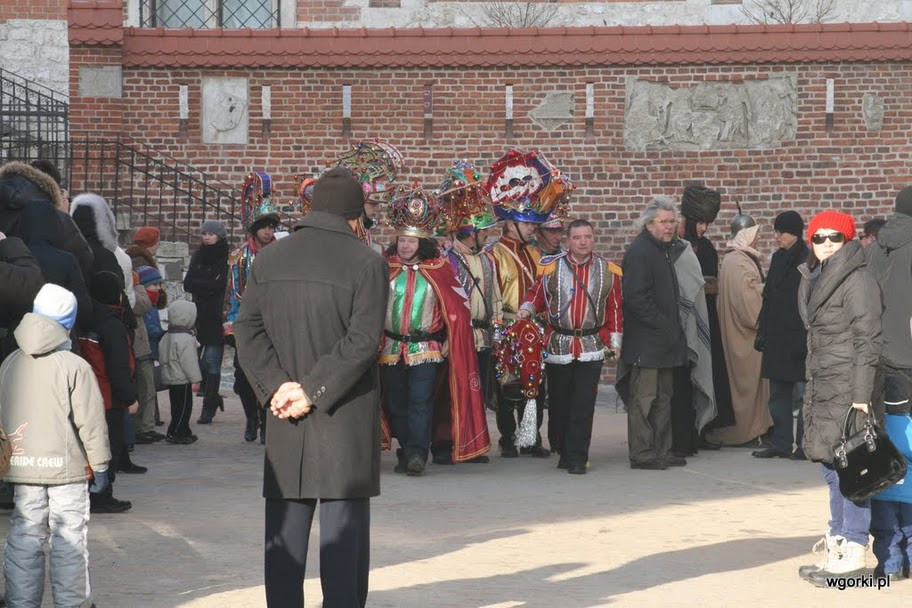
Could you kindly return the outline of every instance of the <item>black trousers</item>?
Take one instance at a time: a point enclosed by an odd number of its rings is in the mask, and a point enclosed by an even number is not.
[[[124,438],[124,418],[125,412],[124,408],[115,406],[110,409],[105,411],[105,416],[107,427],[111,459],[109,463],[108,474],[109,485],[101,494],[111,496],[113,492],[113,486],[119,466],[126,451],[126,446]]]
[[[499,441],[501,447],[512,446],[516,430],[518,425],[517,421],[521,421],[525,410],[526,398],[516,399],[504,394],[504,387],[496,382],[497,400],[497,410],[496,417],[497,427],[501,437]],[[541,386],[536,398],[537,430],[541,429],[543,418],[545,395]],[[536,445],[542,445],[540,432],[537,437]]]
[[[320,574],[324,608],[361,608],[365,607],[368,590],[370,547],[370,503],[368,498],[338,500],[320,500]],[[309,539],[317,499],[288,500],[282,499],[266,499],[265,516],[265,589],[268,608],[302,608],[304,604],[303,588]]]
[[[191,416],[193,405],[192,384],[184,384],[182,385],[173,385],[168,387],[170,401],[171,419],[167,432],[167,436],[184,437],[189,437],[191,433],[189,422]]]
[[[248,424],[252,424],[256,427],[264,417],[260,414],[259,410],[261,409],[255,392],[246,377],[240,365],[236,352],[235,351],[234,361],[235,377],[233,389],[240,399]]]
[[[673,385],[671,403],[672,451],[685,453],[691,455],[697,453],[698,435],[695,426],[696,416],[693,403],[693,387],[690,375],[690,368],[686,366],[681,366],[673,369]]]
[[[566,364],[545,364],[549,387],[549,425],[553,420],[553,430],[557,445],[550,446],[560,451],[562,461],[570,465],[585,465],[589,459],[589,455],[595,404],[603,361],[576,361]]]

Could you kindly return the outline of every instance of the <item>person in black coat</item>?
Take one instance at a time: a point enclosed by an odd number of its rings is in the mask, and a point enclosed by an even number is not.
[[[314,185],[312,209],[296,226],[296,233],[258,252],[233,327],[241,366],[261,403],[270,403],[273,415],[268,418],[264,488],[266,503],[265,589],[268,608],[302,607],[307,549],[316,503],[320,502],[320,572],[325,606],[363,607],[368,599],[370,499],[380,493],[380,392],[378,354],[389,292],[389,264],[354,235],[364,206],[362,186],[348,170],[339,168],[326,172]]]
[[[628,409],[628,443],[631,468],[657,470],[687,464],[684,458],[672,455],[671,402],[673,382],[673,368],[684,365],[687,360],[686,336],[681,325],[678,304],[679,291],[674,263],[687,248],[688,243],[675,238],[678,218],[675,204],[667,197],[657,197],[646,206],[638,223],[643,229],[627,249],[623,259],[623,304],[624,330],[617,386],[618,392]]]
[[[803,436],[803,418],[799,412],[797,433],[793,433],[793,413],[796,390],[799,398],[803,400],[805,385],[805,359],[807,355],[807,335],[798,310],[798,292],[802,277],[798,267],[805,262],[809,250],[803,239],[804,223],[800,215],[793,211],[786,211],[775,217],[774,228],[780,248],[773,255],[763,294],[763,302],[759,316],[755,348],[762,352],[762,377],[770,380],[769,410],[774,423],[771,447],[753,452],[753,456],[759,458],[791,458],[804,461],[804,453],[801,447]],[[793,451],[793,438],[798,447]]]
[[[38,263],[21,239],[14,237],[8,237],[0,231],[0,306],[0,362],[16,348],[13,331],[23,316],[31,310],[33,300],[45,281]]]
[[[59,242],[60,229],[55,210],[49,201],[34,201],[25,207],[22,213],[19,230],[23,240],[38,261],[46,282],[61,286],[73,293],[77,301],[76,327],[80,332],[87,327],[92,314],[92,303],[79,264],[73,255],[53,245],[54,242]]]
[[[200,389],[203,395],[203,405],[198,424],[210,424],[218,408],[223,407],[219,389],[221,381],[221,368],[224,351],[224,341],[222,318],[228,271],[228,249],[225,226],[216,220],[207,220],[201,226],[202,244],[191,258],[188,270],[183,282],[184,291],[191,294],[197,308],[196,337],[201,346],[200,355],[203,378]]]

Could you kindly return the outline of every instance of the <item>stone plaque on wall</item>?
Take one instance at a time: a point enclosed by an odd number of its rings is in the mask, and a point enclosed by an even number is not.
[[[234,77],[203,77],[202,82],[202,135],[204,143],[221,144],[246,144],[248,135],[248,83],[246,78]]]
[[[863,96],[862,105],[863,118],[866,126],[869,131],[878,131],[882,129],[883,125],[885,109],[885,104],[884,99],[874,94],[868,93]]]
[[[672,88],[666,84],[639,80],[634,77],[627,78],[624,134],[625,146],[628,150],[683,150],[761,149],[775,147],[786,141],[794,139],[797,131],[797,85],[795,76],[787,75],[760,80],[747,80],[743,82],[705,82],[693,86]]]
[[[555,91],[547,94],[544,98],[529,114],[532,121],[546,131],[554,131],[573,120],[574,97],[572,92],[565,92]]]
[[[79,95],[85,97],[122,98],[122,67],[115,65],[109,66],[79,66]]]

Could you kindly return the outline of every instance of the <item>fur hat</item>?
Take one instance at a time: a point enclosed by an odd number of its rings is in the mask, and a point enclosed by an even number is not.
[[[57,321],[67,330],[71,330],[75,322],[77,311],[77,302],[74,294],[63,287],[48,282],[39,291],[34,300],[32,313]]]
[[[777,215],[774,221],[774,229],[781,234],[788,233],[800,238],[804,230],[804,221],[797,212],[789,210]]]
[[[700,185],[690,185],[685,188],[681,201],[681,212],[683,216],[699,223],[710,223],[714,222],[718,215],[721,204],[721,196],[719,192]]]

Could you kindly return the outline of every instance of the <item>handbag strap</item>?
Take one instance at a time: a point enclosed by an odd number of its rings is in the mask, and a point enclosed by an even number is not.
[[[861,411],[850,406],[844,420],[841,439],[844,444],[848,440],[849,434],[850,422],[855,419],[856,412]],[[864,427],[876,436],[876,432],[872,423],[871,416],[865,413],[866,418]]]

